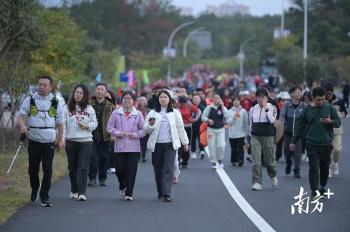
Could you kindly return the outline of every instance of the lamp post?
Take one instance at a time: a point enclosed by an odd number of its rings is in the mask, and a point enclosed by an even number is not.
[[[175,58],[176,56],[176,52],[173,48],[172,50],[172,42],[174,37],[177,32],[183,28],[191,25],[195,23],[194,21],[189,21],[191,22],[187,22],[180,25],[173,30],[168,40],[168,44],[166,48],[163,49],[163,53],[166,58]],[[167,76],[167,81],[169,85],[171,81],[171,66],[169,62]]]
[[[241,80],[245,81],[244,72],[244,61],[245,57],[244,52],[243,50],[245,45],[249,42],[254,39],[254,37],[250,37],[250,38],[243,42],[240,46],[240,50],[238,54],[238,57],[240,61],[240,76]]]
[[[183,57],[186,58],[187,56],[187,49],[188,43],[190,38],[199,31],[203,30],[205,28],[203,27],[199,27],[201,28],[197,28],[189,33],[184,42],[183,49]]]
[[[307,39],[308,27],[308,0],[304,0],[304,33],[303,50],[303,60],[304,76],[304,80],[307,87],[307,72],[306,68],[307,60],[307,49],[308,43]]]

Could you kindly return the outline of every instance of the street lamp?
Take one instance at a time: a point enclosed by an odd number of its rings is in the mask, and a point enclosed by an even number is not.
[[[199,31],[203,30],[205,28],[203,27],[199,27],[201,28],[197,28],[189,33],[184,42],[183,49],[183,57],[186,58],[187,56],[187,49],[188,43],[190,38]]]
[[[307,86],[307,72],[306,68],[307,58],[307,47],[308,43],[307,42],[308,24],[308,0],[304,0],[304,33],[303,50],[303,58],[304,74],[304,78],[306,86]]]
[[[174,37],[177,32],[183,28],[191,25],[195,23],[194,21],[189,21],[191,22],[187,22],[180,25],[173,30],[168,40],[168,44],[167,47],[163,49],[163,53],[166,58],[175,58],[176,54],[176,53],[175,49],[172,49],[172,42]],[[169,62],[167,76],[167,80],[168,84],[170,84],[171,78],[171,66]]]
[[[240,50],[238,54],[238,57],[240,61],[240,76],[241,80],[245,81],[244,73],[244,69],[243,65],[244,59],[245,57],[244,52],[243,50],[245,45],[250,41],[254,39],[254,37],[250,37],[250,38],[243,42],[240,46]]]

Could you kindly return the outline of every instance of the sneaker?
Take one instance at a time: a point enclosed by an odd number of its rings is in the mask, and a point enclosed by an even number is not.
[[[294,178],[299,178],[297,179],[301,178],[300,171],[298,170],[294,170]]]
[[[222,168],[224,168],[224,163],[222,161],[220,164],[219,162],[219,167]]]
[[[205,157],[205,153],[206,152],[202,151],[200,153],[200,158],[202,161]]]
[[[232,162],[232,166],[237,166],[239,164],[236,162]]]
[[[238,163],[238,166],[241,167],[243,166],[244,162],[245,161],[242,161]]]
[[[339,166],[338,162],[335,162],[333,166],[333,171],[334,175],[339,175]]]
[[[271,177],[272,182],[272,186],[275,187],[277,187],[278,183],[278,180],[276,176],[272,178]]]
[[[332,178],[332,169],[330,165],[328,178]],[[332,165],[332,164],[331,163],[331,165]]]
[[[320,196],[324,196],[324,195],[326,191],[326,190],[325,186],[320,186],[319,189]]]
[[[120,195],[123,199],[125,196],[125,191],[127,190],[124,189],[122,190],[120,190]]]
[[[146,158],[142,158],[142,163],[144,163],[148,160]]]
[[[191,159],[197,159],[197,154],[194,152],[192,152],[191,155]]]
[[[108,186],[106,184],[106,180],[99,180],[99,185],[102,186]]]
[[[287,163],[285,170],[285,174],[288,175],[291,173],[291,163]]]
[[[116,171],[116,169],[114,168],[110,168],[109,171],[110,174],[114,174]]]
[[[87,200],[85,195],[81,194],[83,195],[79,195],[78,200],[79,201],[86,201]]]
[[[89,179],[88,186],[92,187],[96,187],[97,185],[96,179]]]
[[[256,182],[252,185],[251,189],[254,190],[262,190],[262,187],[260,183]]]
[[[251,155],[248,155],[246,158],[247,161],[251,163],[253,160]]]
[[[307,157],[306,153],[303,153],[302,156],[302,161],[306,161]]]
[[[170,196],[166,195],[164,195],[164,200],[162,201],[167,202],[172,202],[172,200]]]
[[[32,190],[31,196],[30,200],[31,198],[31,202],[34,202],[38,200],[38,191],[36,191]]]
[[[129,196],[125,196],[125,200],[128,201],[133,201],[133,198]]]
[[[70,199],[78,199],[78,193],[76,193],[70,192],[70,196],[69,194]]]
[[[158,200],[164,200],[164,198],[163,194],[158,194]]]
[[[54,205],[48,200],[41,200],[41,206],[44,207],[51,207]]]
[[[212,163],[212,167],[210,168],[214,169],[218,168],[218,167],[217,163]]]

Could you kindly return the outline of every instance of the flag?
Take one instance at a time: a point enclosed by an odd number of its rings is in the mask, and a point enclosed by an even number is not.
[[[97,83],[101,82],[101,72],[100,72],[97,74],[95,79]]]
[[[135,77],[134,72],[133,70],[129,70],[127,74],[128,76],[128,87],[132,88],[135,87]]]
[[[121,74],[120,72],[119,79],[120,77],[120,82],[128,82],[128,78],[129,78],[127,73],[123,72]]]
[[[148,75],[148,71],[147,70],[143,70],[143,78],[144,84],[148,84],[150,81]]]

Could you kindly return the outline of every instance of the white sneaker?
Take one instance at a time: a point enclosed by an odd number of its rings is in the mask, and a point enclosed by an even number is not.
[[[78,193],[74,193],[70,192],[70,196],[69,194],[70,199],[78,199]]]
[[[123,199],[125,196],[125,191],[127,190],[124,189],[122,190],[120,190],[120,195]]]
[[[338,162],[335,162],[333,166],[333,171],[334,175],[339,175],[339,166]]]
[[[192,152],[191,155],[191,159],[197,159],[197,154],[194,152]]]
[[[256,182],[252,185],[251,189],[254,190],[262,190],[262,187],[260,183]]]
[[[133,201],[133,198],[129,196],[125,196],[125,200],[128,201]]]
[[[217,169],[218,168],[218,164],[216,163],[212,163],[212,169]]]
[[[275,187],[277,187],[278,183],[278,180],[276,176],[272,178],[271,177],[272,182],[272,186]]]
[[[222,168],[224,168],[224,163],[222,161],[220,164],[219,162],[219,167]]]
[[[85,195],[79,195],[78,200],[79,201],[86,201],[87,200]]]
[[[110,168],[109,171],[110,174],[114,174],[116,171],[116,169],[114,168]]]
[[[306,161],[307,157],[306,153],[303,153],[302,156],[302,161]]]

